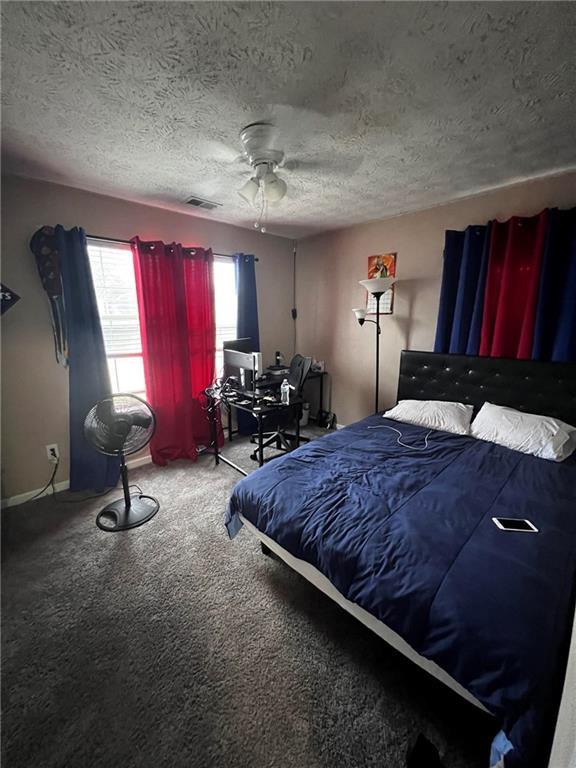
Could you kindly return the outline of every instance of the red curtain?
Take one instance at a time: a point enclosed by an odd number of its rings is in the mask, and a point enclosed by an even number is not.
[[[548,209],[537,216],[526,218],[514,217],[506,222],[493,222],[485,294],[479,354],[487,356],[531,359],[542,257],[548,222]]]
[[[164,465],[170,460],[186,458],[196,461],[198,445],[209,445],[211,438],[203,391],[214,380],[215,330],[212,251],[199,248],[185,248],[180,243],[165,244],[160,241],[144,242],[135,237],[131,242],[134,258],[147,395],[157,417],[156,433],[150,445],[153,463]]]

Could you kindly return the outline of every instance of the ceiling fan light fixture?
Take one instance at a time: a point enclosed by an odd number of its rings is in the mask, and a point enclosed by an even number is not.
[[[269,171],[264,175],[262,180],[263,186],[263,192],[264,196],[268,202],[277,202],[283,199],[287,191],[287,186],[285,182],[273,172]]]
[[[259,189],[259,183],[258,178],[252,177],[238,190],[238,194],[245,200],[249,203],[253,204]]]

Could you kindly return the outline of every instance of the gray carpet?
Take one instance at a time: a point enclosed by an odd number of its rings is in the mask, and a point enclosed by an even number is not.
[[[161,500],[161,512],[145,526],[119,534],[102,533],[93,523],[102,499],[70,504],[66,493],[3,511],[3,765],[9,768],[132,768],[201,768],[212,765],[221,768],[402,768],[407,746],[420,731],[439,748],[446,768],[486,768],[493,722],[394,651],[280,561],[265,556],[246,530],[230,543],[221,522],[225,504],[238,475],[226,466],[215,467],[206,455],[195,464],[177,462],[166,468],[146,467],[133,472],[130,479]],[[243,464],[248,465],[246,446],[236,442],[226,450]]]

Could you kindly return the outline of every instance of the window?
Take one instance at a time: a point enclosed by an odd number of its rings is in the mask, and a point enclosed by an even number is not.
[[[129,245],[88,239],[88,252],[103,334],[110,375],[110,381],[113,393],[130,392],[145,398],[145,383],[135,277],[132,252]]]
[[[217,378],[223,375],[223,341],[237,339],[237,298],[235,268],[234,260],[227,257],[215,256],[214,261],[215,320],[216,324],[216,352],[215,369]]]
[[[109,367],[111,387],[114,393],[130,392],[145,398],[146,394],[135,277],[130,245],[88,238],[88,252]],[[223,341],[237,338],[237,299],[234,261],[229,257],[215,256],[214,263],[215,316],[216,328],[216,346],[215,369],[217,377],[223,374]]]

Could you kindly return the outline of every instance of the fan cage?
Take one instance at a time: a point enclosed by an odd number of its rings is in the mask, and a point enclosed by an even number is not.
[[[84,424],[84,433],[87,440],[102,454],[113,456],[133,454],[145,447],[150,441],[155,431],[156,425],[156,419],[155,414],[150,405],[143,399],[130,393],[119,393],[104,398],[94,405],[86,416]],[[114,424],[130,421],[136,417],[141,420],[150,419],[150,423],[145,426],[130,424],[128,433],[125,438],[108,423],[102,419],[100,415],[108,407],[112,408]]]

